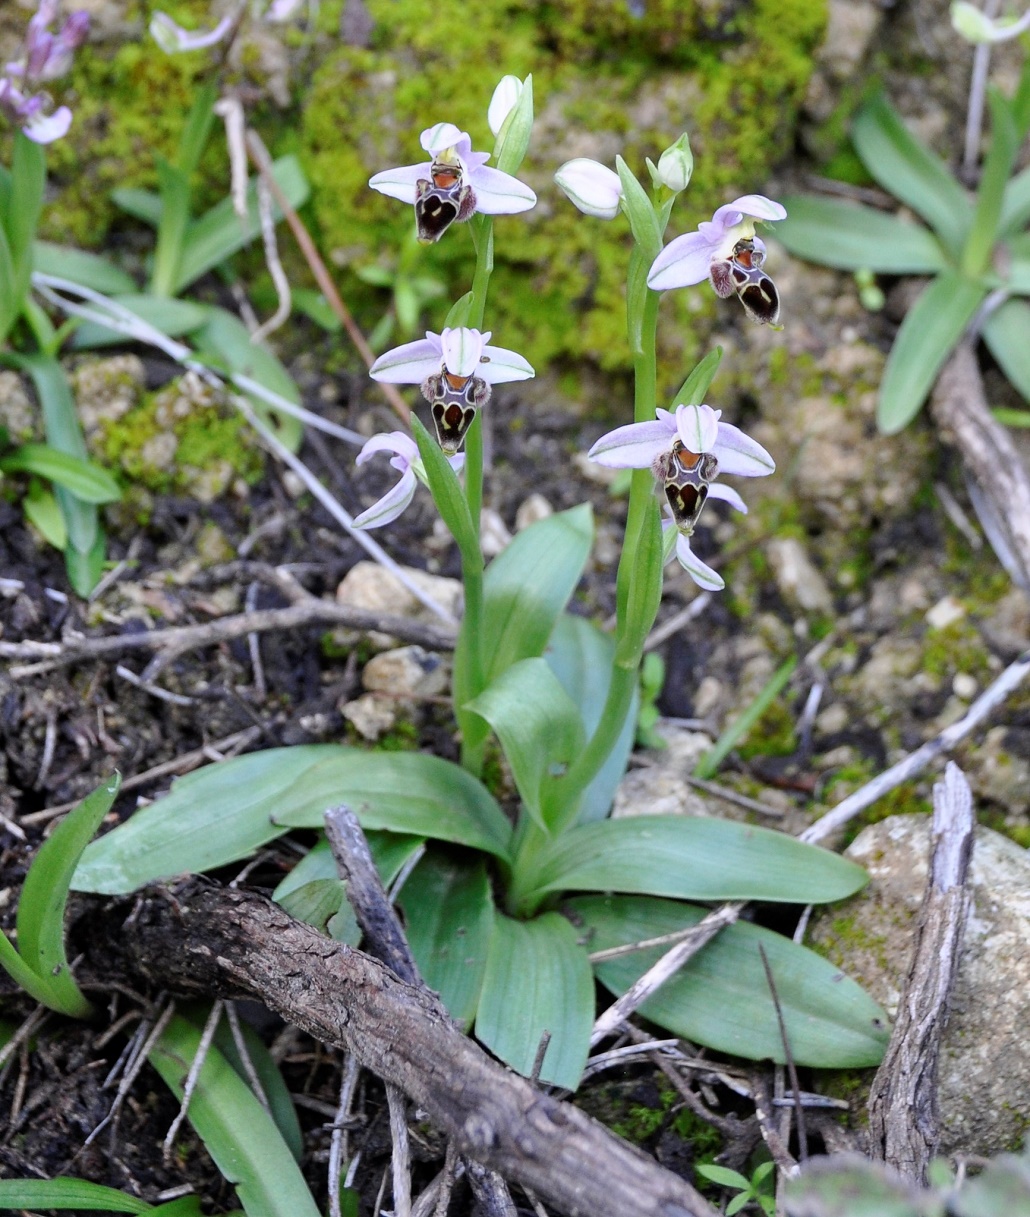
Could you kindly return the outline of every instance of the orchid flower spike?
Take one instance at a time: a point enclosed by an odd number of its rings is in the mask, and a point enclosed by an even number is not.
[[[421,132],[421,147],[432,157],[431,161],[387,170],[376,174],[368,181],[371,188],[415,207],[418,240],[425,245],[436,242],[452,223],[466,221],[474,214],[516,214],[532,208],[537,200],[534,192],[515,177],[484,165],[490,154],[472,151],[470,136],[451,123],[442,123]]]
[[[390,464],[402,474],[399,481],[382,497],[353,521],[354,527],[364,529],[380,527],[395,520],[412,501],[418,481],[426,482],[426,476],[415,441],[404,432],[396,431],[374,436],[364,445],[356,459],[356,464],[362,465],[378,452],[392,452]],[[464,453],[449,457],[450,463],[455,472],[460,472],[464,465]]]
[[[53,109],[47,92],[32,93],[34,86],[60,78],[70,70],[75,53],[86,39],[89,29],[89,15],[84,11],[73,12],[55,34],[48,29],[58,18],[59,0],[40,0],[36,12],[29,21],[22,55],[18,60],[5,64],[0,75],[0,111],[30,139],[39,144],[46,144],[64,136],[70,127],[73,115],[67,105]]]
[[[530,379],[535,375],[534,369],[521,355],[506,349],[487,345],[492,333],[469,328],[446,328],[439,334],[427,332],[425,339],[405,344],[382,354],[371,367],[370,376],[377,381],[399,384],[419,384],[423,395],[431,404],[439,442],[445,453],[452,454],[458,451],[478,409],[489,400],[492,384]]]
[[[737,492],[716,482],[720,473],[749,477],[772,474],[776,465],[764,447],[733,425],[720,422],[721,412],[704,405],[679,405],[674,413],[658,408],[655,421],[630,424],[603,435],[591,449],[588,456],[602,465],[619,468],[651,468],[665,495],[671,521],[680,533],[676,543],[676,556],[697,584],[712,591],[724,586],[722,578],[693,554],[689,542],[708,497],[724,501],[743,513],[747,508]]]
[[[648,274],[648,286],[656,291],[694,285],[708,278],[717,295],[725,299],[736,293],[749,317],[760,324],[775,324],[779,316],[779,296],[774,284],[762,268],[766,254],[766,245],[755,234],[755,220],[774,221],[786,218],[786,210],[782,205],[761,195],[746,195],[718,208],[711,221],[702,222],[697,230],[674,239],[656,258]]]

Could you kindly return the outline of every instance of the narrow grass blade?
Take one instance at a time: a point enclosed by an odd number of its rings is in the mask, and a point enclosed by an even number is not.
[[[726,728],[710,750],[701,758],[694,770],[694,777],[707,780],[714,776],[730,751],[747,735],[788,683],[797,665],[796,657],[791,657],[779,667],[748,708]]]
[[[0,1181],[0,1208],[13,1209],[81,1210],[138,1214],[156,1211],[153,1206],[138,1198],[109,1187],[77,1178],[61,1177],[50,1180],[33,1179]]]

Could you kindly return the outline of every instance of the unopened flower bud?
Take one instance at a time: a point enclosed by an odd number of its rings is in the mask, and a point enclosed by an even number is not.
[[[957,0],[951,5],[950,14],[952,26],[961,37],[974,44],[993,43],[1006,41],[1016,37],[1030,28],[1030,11],[1017,21],[1007,20],[992,21],[984,12],[964,0]]]
[[[604,219],[613,219],[619,212],[622,196],[621,181],[616,173],[597,162],[586,158],[577,158],[564,163],[554,175],[555,181],[577,208],[585,214]]]
[[[690,182],[693,168],[693,158],[688,136],[685,132],[660,155],[657,168],[659,179],[669,189],[677,193],[683,191]]]
[[[499,133],[507,117],[518,103],[523,90],[523,82],[517,77],[513,75],[505,75],[496,86],[488,108],[488,124],[492,133],[496,137]]]

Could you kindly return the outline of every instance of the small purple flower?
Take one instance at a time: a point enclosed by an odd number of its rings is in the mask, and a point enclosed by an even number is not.
[[[478,408],[489,401],[491,384],[529,379],[535,375],[534,369],[521,355],[506,349],[487,345],[492,333],[469,328],[447,328],[440,335],[427,331],[425,339],[405,344],[386,352],[377,359],[370,370],[371,378],[388,383],[419,384],[423,395],[431,404],[439,442],[446,453],[453,454],[459,449]]]
[[[88,35],[89,19],[87,12],[78,11],[70,15],[56,34],[48,29],[58,18],[59,0],[41,0],[28,24],[23,53],[18,60],[5,64],[0,81],[0,110],[30,139],[39,144],[50,143],[66,134],[72,121],[71,111],[64,105],[52,111],[50,97],[44,92],[32,92],[36,85],[60,78],[70,70],[76,50],[82,45]]]
[[[765,243],[755,235],[755,220],[776,221],[787,217],[782,205],[761,195],[746,195],[718,208],[711,221],[702,222],[697,230],[674,239],[656,258],[648,274],[648,286],[656,291],[695,285],[707,278],[721,299],[737,294],[749,317],[761,323],[775,323],[779,315],[779,298],[774,284],[762,268],[766,253]]]
[[[723,500],[741,512],[747,509],[737,492],[716,482],[719,473],[748,477],[769,475],[776,467],[765,448],[736,427],[719,421],[721,412],[703,405],[679,406],[675,413],[658,408],[655,421],[626,425],[602,436],[588,453],[589,458],[612,468],[651,468],[666,497],[666,508],[679,534],[675,548],[677,558],[698,585],[713,591],[725,586],[721,577],[693,554],[689,541],[707,499]]]
[[[362,465],[378,452],[393,452],[389,463],[401,473],[401,478],[388,492],[352,522],[356,528],[369,529],[386,525],[398,517],[412,500],[418,481],[426,482],[425,473],[415,441],[404,432],[394,431],[373,436],[362,448],[356,459],[357,464]],[[465,458],[464,453],[448,458],[456,473],[463,469]]]
[[[476,211],[483,214],[514,214],[533,208],[537,196],[527,185],[510,175],[485,166],[489,153],[472,152],[471,138],[451,123],[442,123],[421,132],[421,147],[432,157],[432,161],[382,171],[369,179],[371,188],[415,207],[418,240],[424,244],[436,242],[452,223],[468,220]]]

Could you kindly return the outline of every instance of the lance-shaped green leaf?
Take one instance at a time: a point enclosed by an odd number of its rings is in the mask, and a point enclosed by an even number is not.
[[[628,218],[635,241],[647,261],[653,261],[662,248],[662,232],[653,206],[644,188],[620,156],[616,156],[616,167],[622,188],[622,204]]]
[[[199,329],[210,320],[212,310],[207,306],[167,297],[131,292],[123,294],[112,294],[113,301],[169,337],[177,337]],[[72,346],[77,349],[92,348],[126,342],[126,335],[96,322],[86,321],[78,327],[72,338]]]
[[[506,857],[512,831],[499,806],[482,784],[453,763],[428,754],[371,752],[335,745],[306,745],[263,751],[211,765],[176,780],[170,792],[88,847],[74,878],[75,890],[122,894],[151,881],[187,872],[202,872],[243,858],[292,827],[321,828],[325,810],[342,802],[351,805],[364,827],[438,838]]]
[[[576,932],[566,919],[551,911],[524,923],[496,914],[476,1021],[476,1036],[501,1059],[523,1075],[530,1075],[545,1031],[550,1037],[539,1079],[574,1091],[577,1087],[586,1061],[594,1012],[594,989],[589,962]]]
[[[952,272],[946,272],[930,283],[906,315],[890,352],[881,382],[877,413],[878,427],[883,434],[893,434],[904,428],[920,410],[934,383],[941,368],[985,296],[986,289]]]
[[[999,224],[999,233],[1003,236],[1008,236],[1019,232],[1030,218],[1030,166],[1011,179],[1005,187]]]
[[[180,271],[186,232],[190,217],[190,191],[189,176],[159,154],[155,160],[162,206],[149,286],[151,293],[161,296],[173,296]]]
[[[665,558],[660,509],[655,495],[648,495],[634,543],[630,576],[625,588],[622,617],[622,632],[617,648],[615,661],[625,668],[636,668],[639,664],[645,642],[653,626],[661,599]]]
[[[988,94],[991,113],[991,144],[984,163],[978,190],[973,221],[962,256],[962,270],[969,276],[981,275],[988,267],[999,228],[1005,192],[1019,143],[1016,127],[1009,105],[999,91],[991,87]]]
[[[1022,394],[1025,399],[1030,400],[1030,306],[1025,301],[1012,299],[1007,301],[989,316],[983,328],[983,337],[991,353],[1012,385]]]
[[[115,204],[129,215],[151,226],[156,228],[160,222],[162,207],[161,197],[156,192],[139,188],[124,187],[113,190],[110,197]]]
[[[121,489],[108,471],[90,461],[69,455],[44,444],[25,444],[0,460],[0,472],[25,472],[43,477],[75,494],[82,502],[99,503],[117,502],[121,497]]]
[[[495,913],[488,875],[483,862],[454,857],[437,849],[426,853],[407,879],[397,900],[404,913],[408,940],[424,982],[439,994],[450,1015],[465,1029],[469,1029],[475,1016],[486,966]]]
[[[132,293],[136,291],[136,285],[132,277],[101,256],[74,248],[36,240],[33,245],[33,270],[67,279],[96,291],[109,295]]]
[[[475,566],[481,563],[477,532],[470,514],[466,497],[457,476],[436,440],[432,437],[414,413],[411,417],[412,434],[418,446],[429,487],[436,507],[456,542],[462,555],[463,564]]]
[[[551,828],[564,819],[562,778],[582,750],[585,740],[582,721],[578,710],[544,659],[536,657],[519,661],[495,680],[467,707],[487,721],[500,739],[520,795],[531,817],[543,829]]]
[[[881,1059],[888,1040],[888,1019],[878,1004],[828,960],[774,932],[742,921],[725,928],[640,1007],[643,1016],[692,1041],[745,1058],[785,1061],[782,1039],[759,948],[764,948],[776,986],[792,1055],[797,1063],[815,1067],[844,1068],[876,1065]],[[709,910],[672,901],[626,896],[597,896],[572,898],[565,906],[579,925],[592,932],[587,949],[597,951],[662,936],[698,924]],[[597,977],[617,995],[625,991],[669,948],[657,947],[596,964]]]
[[[853,203],[808,196],[792,196],[783,200],[788,217],[776,224],[775,237],[790,253],[815,263],[843,269],[895,274],[929,274],[945,269],[947,260],[939,243],[927,229],[886,213]]]
[[[842,899],[860,889],[868,879],[862,867],[827,850],[806,845],[783,833],[743,823],[706,817],[639,815],[578,826],[556,838],[535,860],[533,899],[551,892],[594,890],[656,895],[710,901],[749,899],[774,902],[817,903]]]
[[[9,241],[3,224],[0,224],[0,343],[4,340],[22,311],[24,299],[17,291],[15,268],[11,253]]]
[[[672,400],[669,408],[673,413],[681,405],[704,405],[708,390],[718,370],[723,353],[722,348],[717,346],[703,357],[687,376]]]
[[[14,140],[10,199],[6,219],[6,228],[14,274],[13,293],[18,301],[24,300],[29,288],[33,257],[33,244],[43,203],[46,183],[45,152],[42,146],[18,132]]]
[[[423,844],[423,837],[366,829],[364,833],[371,855],[384,886],[389,888],[403,867]],[[338,868],[327,840],[323,836],[300,860],[274,890],[272,898],[278,901],[300,887],[314,881],[338,878]]]
[[[188,1118],[224,1177],[236,1187],[237,1195],[248,1217],[320,1217],[319,1211],[287,1143],[264,1107],[214,1044],[207,1050],[188,1109]],[[175,1015],[148,1058],[178,1099],[182,1098],[184,1082],[199,1048],[200,1032],[186,1020]]]
[[[880,93],[862,105],[853,123],[852,140],[867,169],[885,190],[908,205],[931,225],[950,254],[958,256],[970,227],[972,210],[967,194],[942,162],[912,134]]]
[[[155,1211],[153,1206],[139,1198],[87,1180],[68,1177],[60,1177],[51,1180],[35,1179],[9,1179],[0,1181],[0,1208],[61,1210],[68,1209],[139,1214]]]
[[[565,613],[559,617],[544,657],[565,691],[579,709],[586,738],[591,737],[597,728],[606,703],[615,653],[614,639],[584,618]],[[620,737],[601,770],[586,789],[582,798],[578,817],[581,822],[600,820],[608,814],[617,788],[624,774],[634,741],[638,697],[631,707]]]

